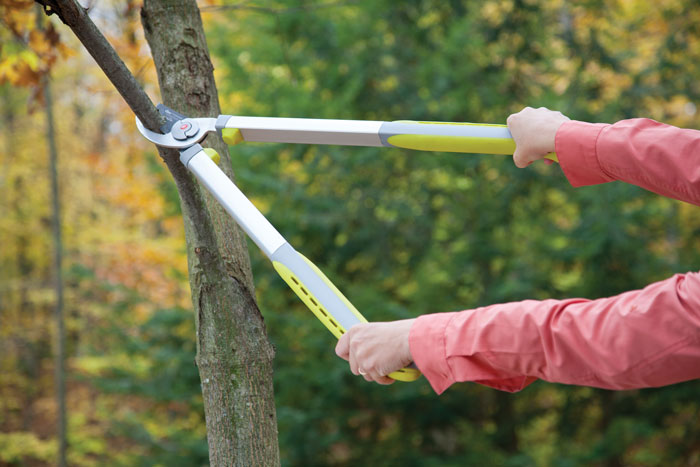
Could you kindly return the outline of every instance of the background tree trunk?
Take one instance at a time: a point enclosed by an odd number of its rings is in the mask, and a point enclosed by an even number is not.
[[[166,159],[167,164],[176,177],[183,207],[187,244],[190,283],[197,324],[197,364],[201,379],[207,427],[210,460],[213,465],[279,465],[279,458],[272,378],[273,350],[267,338],[262,317],[257,307],[245,238],[229,216],[209,194],[202,190],[193,203],[191,190],[201,190],[178,160]],[[142,22],[155,62],[163,101],[168,106],[190,117],[217,116],[220,112],[212,67],[197,4],[192,0],[173,1],[145,0],[142,12]],[[217,137],[210,136],[206,142],[222,155],[221,166],[228,176],[233,177],[227,146]],[[211,224],[208,234],[214,236],[204,242],[202,225]],[[208,213],[206,224],[202,224],[203,213]],[[180,182],[189,179],[187,186]]]
[[[67,466],[66,459],[67,443],[65,365],[65,329],[63,313],[64,307],[63,281],[62,268],[63,244],[61,234],[60,205],[58,179],[58,155],[56,147],[56,140],[53,111],[53,104],[50,83],[50,78],[47,74],[43,79],[43,85],[47,124],[47,140],[49,148],[52,210],[52,232],[54,251],[54,278],[56,301],[54,312],[55,324],[55,353],[54,357],[55,365],[56,398],[58,410],[57,425],[57,433],[59,448],[57,464],[61,467]]]

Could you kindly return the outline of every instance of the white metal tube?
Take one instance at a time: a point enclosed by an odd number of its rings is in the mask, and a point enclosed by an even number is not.
[[[200,151],[188,161],[187,167],[236,221],[263,252],[269,257],[281,246],[286,242],[282,236],[252,203],[210,158],[204,151]]]
[[[231,116],[226,123],[226,128],[239,129],[245,142],[268,142],[345,145],[352,146],[383,146],[379,134],[379,129],[384,122],[378,121],[345,120],[329,119],[284,118],[270,117],[251,117]]]

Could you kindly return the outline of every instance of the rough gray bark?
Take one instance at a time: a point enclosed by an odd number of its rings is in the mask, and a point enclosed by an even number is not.
[[[190,281],[194,305],[197,312],[197,363],[202,383],[211,463],[215,465],[274,465],[279,463],[272,380],[272,366],[273,350],[267,339],[263,322],[256,304],[247,250],[243,236],[231,219],[212,197],[205,193],[204,198],[214,228],[215,244],[211,246],[202,243],[194,234],[196,227],[193,213],[184,212],[188,242]],[[142,12],[142,22],[155,62],[164,103],[182,113],[192,116],[217,116],[220,112],[213,71],[196,2],[192,0],[167,1],[161,0],[145,0]],[[221,168],[232,178],[232,173],[227,147],[216,137],[210,137],[206,143],[222,154]]]
[[[190,283],[197,326],[197,363],[202,385],[211,465],[252,466],[279,465],[279,458],[272,378],[272,362],[274,352],[267,338],[263,320],[256,303],[247,249],[243,235],[223,209],[200,187],[179,161],[177,151],[158,149],[174,178],[179,192],[185,225]],[[142,13],[142,22],[154,57],[165,104],[189,116],[216,116],[219,112],[218,99],[198,8],[194,0],[160,1],[146,1]],[[156,129],[160,124],[151,102],[113,51],[96,28],[75,0],[37,0],[59,16],[76,34],[117,88],[126,80],[128,84],[119,91],[147,128]],[[222,154],[221,168],[232,178],[232,171],[226,146],[217,138],[210,137],[206,143]]]

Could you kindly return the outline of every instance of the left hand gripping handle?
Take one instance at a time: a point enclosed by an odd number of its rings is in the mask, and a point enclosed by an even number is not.
[[[290,244],[286,243],[271,255],[271,259],[275,268],[279,274],[302,301],[338,340],[351,326],[360,323],[368,322],[349,301],[319,269],[310,261],[292,248]],[[421,374],[416,368],[404,368],[387,375],[393,379],[406,382],[414,381],[419,378]]]

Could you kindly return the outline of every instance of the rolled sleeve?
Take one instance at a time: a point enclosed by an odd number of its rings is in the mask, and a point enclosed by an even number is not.
[[[449,322],[457,313],[441,313],[425,315],[418,317],[411,327],[409,335],[409,345],[414,362],[429,382],[436,393],[440,394],[455,382],[448,364],[446,356],[446,330]]]
[[[599,163],[597,152],[597,140],[602,130],[610,125],[597,123],[595,124],[577,121],[568,121],[561,125],[555,136],[555,148],[561,167],[572,186],[576,187],[609,182],[615,180],[606,174]]]
[[[511,302],[454,313],[424,315],[414,322],[409,335],[409,344],[414,361],[439,395],[455,382],[474,382],[508,392],[518,392],[536,379],[560,383],[590,386],[616,390],[663,386],[700,377],[700,273],[686,273],[652,284],[643,289],[595,300],[578,299]]]
[[[487,351],[480,348],[484,340],[484,329],[479,323],[479,309],[448,313],[441,313],[421,316],[413,323],[409,336],[409,345],[414,362],[429,382],[436,393],[440,394],[455,382],[473,382],[496,389],[509,392],[518,392],[538,378],[510,373],[500,366],[495,366]],[[491,332],[492,337],[499,339],[498,332]],[[508,335],[501,335],[500,340],[509,340]]]

